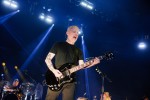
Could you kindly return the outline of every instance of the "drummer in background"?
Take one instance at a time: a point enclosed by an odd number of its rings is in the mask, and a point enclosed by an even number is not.
[[[21,90],[19,86],[19,79],[14,79],[13,83],[11,84],[13,85],[8,86],[10,85],[6,85],[3,87],[3,91],[5,92],[5,95],[12,93],[17,95],[18,97],[21,93]],[[5,96],[4,95],[4,97],[5,97]]]
[[[19,91],[19,79],[14,79],[14,80],[11,86],[5,85],[4,87],[4,91],[12,92]]]

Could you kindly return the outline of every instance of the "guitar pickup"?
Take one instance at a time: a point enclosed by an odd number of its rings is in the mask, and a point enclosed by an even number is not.
[[[65,74],[66,72],[66,76],[70,76],[70,71],[68,70],[66,70]]]

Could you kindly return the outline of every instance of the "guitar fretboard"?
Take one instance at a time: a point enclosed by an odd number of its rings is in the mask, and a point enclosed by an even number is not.
[[[86,67],[87,66],[91,65],[94,61],[94,59],[93,59],[89,61],[84,63],[84,64],[79,65],[74,67],[70,69],[69,68],[70,74],[75,72]],[[101,56],[97,57],[101,60],[103,59],[103,56]]]

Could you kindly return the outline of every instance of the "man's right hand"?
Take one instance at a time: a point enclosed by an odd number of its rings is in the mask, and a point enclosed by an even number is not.
[[[52,72],[54,73],[55,77],[60,78],[64,77],[63,76],[63,75],[59,70],[55,69],[54,68]]]

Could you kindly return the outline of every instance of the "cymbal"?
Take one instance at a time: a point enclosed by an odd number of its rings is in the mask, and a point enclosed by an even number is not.
[[[34,84],[29,82],[25,82],[27,83],[22,83],[22,85],[29,86],[34,86]]]
[[[8,81],[0,81],[0,87],[5,85],[9,85],[11,83]]]
[[[0,83],[9,83],[9,81],[0,81]]]

